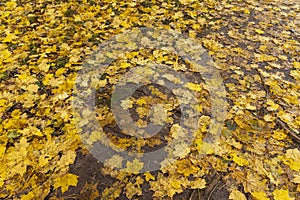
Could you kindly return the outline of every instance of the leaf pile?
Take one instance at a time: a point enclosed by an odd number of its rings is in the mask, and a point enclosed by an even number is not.
[[[269,0],[256,1],[250,0],[219,1],[213,0],[196,1],[192,0],[166,1],[118,1],[120,2],[83,0],[39,0],[33,1],[5,0],[0,3],[0,159],[0,199],[43,199],[54,190],[59,190],[63,193],[79,183],[77,175],[69,173],[69,166],[75,161],[77,149],[85,148],[80,139],[75,125],[71,103],[76,76],[84,60],[105,40],[132,27],[141,27],[173,29],[191,37],[208,50],[222,76],[227,92],[228,113],[220,136],[213,146],[201,140],[208,131],[210,120],[210,104],[205,97],[209,96],[204,82],[200,79],[185,85],[199,93],[201,117],[196,139],[187,152],[182,152],[183,147],[177,149],[180,159],[176,160],[168,167],[156,172],[138,173],[143,165],[137,159],[123,164],[120,157],[112,157],[106,162],[118,163],[137,173],[133,174],[103,166],[100,172],[114,178],[115,182],[98,193],[94,192],[93,197],[100,195],[104,199],[115,199],[124,194],[129,199],[142,197],[144,191],[143,186],[147,183],[155,199],[171,198],[187,189],[204,189],[207,185],[204,177],[214,171],[221,175],[230,194],[228,199],[300,199],[300,151],[299,147],[300,129],[300,108],[299,104],[300,88],[300,6],[297,1]],[[122,107],[130,109],[134,116],[138,117],[137,124],[143,127],[154,115],[157,123],[172,123],[171,112],[176,110],[176,99],[149,85],[147,90],[154,94],[155,98],[150,95],[138,95],[121,103]],[[153,50],[129,52],[125,58],[119,59],[108,68],[103,87],[104,92],[99,93],[99,102],[109,101],[111,92],[108,86],[116,83],[122,70],[151,59],[156,62],[170,65],[179,70],[187,71],[189,65],[168,52]],[[98,106],[98,121],[103,126],[112,123],[113,116],[108,112],[108,107]],[[130,140],[112,136],[112,141],[125,149],[131,145]],[[165,114],[161,119],[154,113],[158,110],[165,110]],[[162,107],[152,108],[146,103],[151,101]],[[162,141],[153,139],[148,145],[155,146]],[[141,141],[135,145],[137,151],[141,151]],[[95,191],[96,185],[85,185],[85,189],[90,186]],[[174,132],[181,127],[173,127]],[[90,139],[98,140],[96,135]]]

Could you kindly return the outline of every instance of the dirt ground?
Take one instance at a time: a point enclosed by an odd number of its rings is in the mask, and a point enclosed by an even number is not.
[[[69,200],[76,199],[80,200],[83,199],[111,199],[108,197],[103,197],[99,196],[97,197],[93,196],[97,190],[100,195],[104,190],[104,189],[114,183],[115,179],[107,175],[102,175],[101,170],[103,164],[93,157],[88,151],[80,148],[77,152],[77,156],[74,164],[70,166],[70,172],[79,176],[78,183],[76,187],[71,186],[68,191],[63,194],[62,195],[60,189],[51,191],[46,200],[59,199]],[[185,189],[182,193],[174,195],[173,199],[176,200],[227,200],[229,196],[229,192],[227,191],[227,187],[222,180],[222,175],[213,172],[205,177],[207,183],[207,187],[203,190],[191,189]],[[143,196],[135,196],[134,199],[145,200],[153,199],[153,191],[149,190],[150,186],[148,182],[145,182],[142,186]],[[118,199],[121,200],[125,200],[129,199],[124,195],[126,194],[121,194]],[[87,185],[92,186],[93,187],[87,187]]]

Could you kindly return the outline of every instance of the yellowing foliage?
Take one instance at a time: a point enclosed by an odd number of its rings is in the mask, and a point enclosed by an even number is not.
[[[69,186],[76,186],[78,181],[78,179],[77,181],[78,176],[73,174],[67,174],[57,178],[53,181],[55,181],[54,186],[54,188],[62,187],[61,188],[62,193],[66,192],[68,190]]]
[[[289,195],[289,192],[287,190],[281,189],[280,190],[276,189],[273,193],[274,197],[274,200],[292,200],[295,198],[291,198]]]
[[[229,199],[234,200],[246,200],[247,199],[245,195],[239,191],[237,190],[233,190],[230,194]]]
[[[122,198],[135,199],[143,195],[145,182],[149,183],[149,189],[157,199],[171,198],[187,189],[198,190],[208,190],[214,186],[212,181],[205,182],[204,178],[213,173],[220,174],[225,189],[231,191],[228,199],[246,199],[246,193],[254,199],[263,200],[269,199],[282,200],[299,199],[300,185],[300,150],[300,110],[299,103],[300,79],[299,4],[297,0],[284,1],[280,0],[242,1],[187,0],[171,1],[126,1],[58,0],[36,1],[4,0],[0,3],[0,193],[0,199],[36,199],[77,198],[81,191],[70,197],[66,195],[70,186],[85,185],[78,184],[79,176],[70,171],[70,166],[81,161],[76,159],[79,153],[86,151],[78,132],[95,128],[91,124],[92,120],[99,122],[105,133],[94,132],[82,134],[90,146],[105,140],[106,145],[112,144],[121,150],[143,153],[152,148],[157,148],[175,140],[177,143],[168,150],[175,158],[163,160],[155,164],[165,166],[161,171],[140,173],[141,169],[148,169],[149,163],[136,159],[128,161],[119,155],[108,155],[103,168],[113,180],[103,188],[102,180],[96,180],[95,184],[87,184],[85,190],[102,190],[91,195],[114,199]],[[161,28],[178,31],[205,48],[185,57],[176,56],[171,48],[151,49],[140,49],[124,53],[122,47],[135,49],[139,46],[127,36],[117,38],[111,47],[117,45],[116,52],[108,50],[105,54],[109,61],[118,58],[109,65],[98,81],[99,74],[93,74],[93,78],[81,82],[82,88],[98,88],[95,112],[87,109],[79,113],[86,118],[78,122],[71,103],[76,95],[74,86],[80,70],[87,59],[104,41],[134,27]],[[165,128],[160,135],[147,138],[137,138],[145,132],[137,132],[129,127],[126,133],[118,130],[111,109],[111,93],[124,74],[135,68],[134,75],[123,78],[137,84],[143,75],[156,75],[161,73],[146,67],[149,63],[164,64],[174,71],[182,74],[189,81],[185,83],[175,75],[161,74],[162,79],[153,85],[146,85],[131,97],[120,101],[120,110],[127,111],[136,118],[135,125],[143,130],[151,123]],[[169,42],[170,38],[160,38],[159,34],[148,38],[145,33],[140,44],[151,45],[154,39]],[[191,91],[199,102],[193,108],[198,114],[185,109],[193,97]],[[200,57],[207,66],[199,66],[187,61],[186,57],[193,59]],[[226,110],[211,107],[217,101],[223,101],[229,106]],[[190,125],[179,120],[183,119],[195,119],[195,131],[189,131]],[[176,87],[173,92],[157,86],[172,83]],[[185,144],[185,139],[191,135],[195,138],[191,145]],[[175,40],[174,49],[181,51],[179,43],[184,41]],[[224,83],[227,93],[218,89]],[[194,46],[189,44],[186,51],[191,52]],[[210,59],[200,56],[208,51]],[[125,172],[111,169],[125,167]],[[95,61],[87,66],[95,66],[100,63]],[[223,134],[213,140],[219,130]],[[85,89],[86,95],[93,92],[89,89]],[[218,113],[217,118],[213,117],[212,113]],[[220,72],[219,77],[213,70]],[[203,74],[208,77],[204,81]],[[177,100],[182,95],[182,101]]]

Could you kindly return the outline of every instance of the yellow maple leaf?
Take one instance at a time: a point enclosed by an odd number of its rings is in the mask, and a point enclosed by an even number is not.
[[[172,150],[172,155],[176,157],[183,158],[190,152],[189,144],[185,143],[179,143],[175,145],[173,151]]]
[[[67,169],[69,165],[74,163],[76,156],[76,152],[71,150],[69,150],[65,152],[64,153],[61,157],[59,161],[57,161],[57,168],[58,168],[62,170],[67,170]]]
[[[119,186],[118,187],[119,182],[115,182],[114,184],[113,182],[113,185],[109,187],[109,186],[105,188],[103,192],[102,193],[102,199],[107,199],[111,200],[118,199],[120,195],[123,190],[123,188]]]
[[[228,36],[235,39],[239,38],[240,34],[235,30],[231,30],[229,31],[228,32]]]
[[[278,114],[277,114],[280,119],[287,123],[294,121],[293,120],[293,116],[291,114],[287,113],[284,111],[279,111]]]
[[[21,112],[19,109],[15,109],[17,110],[12,111],[11,116],[16,119],[19,119],[21,114],[22,114],[22,110]]]
[[[123,62],[120,64],[120,68],[124,69],[129,67],[130,65],[131,67],[131,64],[126,62]]]
[[[132,173],[136,174],[140,172],[139,171],[143,168],[144,164],[145,163],[138,161],[140,160],[134,159],[132,162],[128,161],[127,160],[126,167],[126,171]]]
[[[179,0],[180,3],[184,5],[187,5],[192,3],[196,0]]]
[[[144,98],[140,98],[136,101],[136,105],[137,104],[140,106],[145,105],[147,103],[145,99]]]
[[[3,156],[6,150],[6,147],[2,146],[0,146],[0,158]]]
[[[204,154],[210,154],[214,153],[214,150],[212,144],[207,143],[202,141],[201,139],[197,139],[195,142],[195,146],[199,153]]]
[[[267,110],[272,111],[274,111],[278,109],[279,107],[280,106],[273,101],[269,99],[270,100],[267,100],[266,104],[268,105]]]
[[[163,123],[167,120],[168,116],[167,110],[166,110],[162,104],[157,104],[153,106],[151,112],[152,110],[151,115],[153,116],[151,120],[151,122],[157,125],[163,125]]]
[[[251,193],[254,198],[258,200],[269,200],[269,199],[266,194],[265,192],[261,191],[257,192],[259,191],[256,191]]]
[[[279,190],[280,189],[275,189],[274,193],[273,191],[274,199],[275,200],[294,200],[294,198],[291,198],[289,195],[289,194],[288,190],[281,189]]]
[[[12,54],[8,49],[6,49],[2,51],[0,55],[0,59],[1,59],[5,60],[9,58]]]
[[[4,107],[7,103],[7,100],[5,99],[0,99],[0,107]]]
[[[199,170],[199,168],[195,166],[189,161],[185,159],[182,160],[178,161],[177,162],[177,172],[184,175],[186,177],[190,176],[189,175],[197,173]]]
[[[43,155],[39,157],[38,165],[39,167],[43,167],[47,165],[49,162],[48,163],[49,158],[44,155]]]
[[[14,35],[16,34],[12,33],[8,33],[4,39],[1,41],[5,43],[5,42],[9,42],[7,43],[11,42],[15,43],[17,42],[12,40],[14,40],[18,37]]]
[[[181,84],[182,80],[181,79],[177,77],[172,74],[166,74],[161,76],[169,80],[170,81],[171,81],[176,84]]]
[[[179,181],[175,179],[170,182],[170,183],[173,188],[177,189],[181,188],[181,184],[180,181]]]
[[[24,89],[30,92],[36,93],[38,91],[39,87],[39,86],[35,84],[31,84],[26,87],[22,87],[22,89]]]
[[[262,54],[255,54],[255,56],[257,60],[257,62],[267,62],[279,60],[275,57],[270,55]]]
[[[74,174],[72,174],[68,173],[70,174],[65,174],[64,176],[56,178],[54,181],[55,182],[53,186],[54,186],[55,189],[59,188],[60,186],[61,188],[62,193],[66,192],[69,188],[69,186],[76,186],[78,182],[78,176]]]
[[[190,89],[194,91],[200,92],[202,89],[201,85],[200,84],[190,83],[191,82],[187,83],[184,85],[185,87]]]
[[[293,64],[293,67],[297,69],[300,69],[300,62],[296,62],[296,60]]]
[[[230,194],[229,199],[232,200],[247,200],[247,199],[244,194],[237,190],[233,190]]]
[[[39,69],[45,72],[49,72],[48,71],[50,67],[50,66],[51,65],[47,64],[47,60],[43,60],[38,66]]]
[[[275,130],[273,135],[271,136],[274,138],[278,140],[284,140],[287,136],[287,134],[283,131],[285,130]]]
[[[56,70],[55,75],[57,77],[61,76],[62,74],[66,72],[67,69],[65,68],[60,68]],[[48,64],[47,66],[49,66]],[[48,70],[47,69],[47,71],[48,71]]]
[[[126,184],[126,195],[128,199],[134,199],[133,196],[141,196],[142,194],[142,190],[140,186],[140,185],[132,183],[133,182],[130,182]]]
[[[125,110],[129,108],[132,108],[133,104],[132,100],[128,98],[128,99],[121,100],[121,107]]]
[[[104,164],[105,164],[105,166],[117,168],[122,168],[122,162],[123,158],[121,156],[117,155],[113,155],[111,158],[106,160]]]
[[[69,60],[70,63],[74,64],[78,62],[81,58],[80,59],[80,55],[78,55],[74,54],[76,55],[71,55],[70,59]]]
[[[287,150],[285,155],[283,156],[279,156],[279,157],[283,162],[284,164],[288,165],[291,169],[299,172],[300,170],[300,152],[299,150],[295,148],[296,149],[289,149]]]
[[[271,122],[275,120],[277,118],[270,114],[266,114],[268,115],[264,115],[263,119],[267,122]]]
[[[33,192],[32,191],[30,192],[29,193],[22,196],[21,199],[22,200],[32,200],[35,196]]]
[[[144,173],[145,179],[146,181],[153,180],[155,180],[155,178],[150,172],[146,172]]]
[[[173,124],[170,130],[170,132],[173,138],[176,139],[183,138],[185,135],[184,129],[178,124]]]
[[[256,28],[255,32],[261,35],[265,33],[263,30],[257,29]]]
[[[30,127],[24,128],[25,129],[18,131],[21,133],[23,133],[21,134],[27,136],[30,135],[34,135],[42,137],[43,135],[43,133],[37,128],[33,126],[28,126]]]
[[[294,180],[293,178],[292,182],[300,184],[300,175],[294,175]]]
[[[252,12],[248,11],[250,10],[246,8],[242,11],[246,14],[250,14]]]
[[[233,161],[239,165],[240,166],[244,166],[249,164],[249,162],[247,160],[240,156],[235,154],[231,154]]]
[[[93,131],[89,136],[88,141],[87,139],[87,144],[91,145],[93,143],[100,140],[103,136],[101,132]]]
[[[206,187],[206,183],[205,179],[198,178],[197,180],[191,182],[191,188],[194,189],[202,189]]]

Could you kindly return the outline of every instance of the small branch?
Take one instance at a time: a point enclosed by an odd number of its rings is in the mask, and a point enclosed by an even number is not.
[[[276,120],[276,124],[277,123],[283,128],[288,131],[288,132],[292,138],[300,144],[300,137],[298,136],[299,134],[300,133],[296,130],[294,130],[291,128],[284,122],[280,119],[277,118]]]
[[[219,179],[218,181],[214,186],[212,190],[211,189],[210,193],[208,197],[208,200],[210,200],[213,193],[217,187],[219,183]]]
[[[189,200],[192,200],[195,192],[197,191],[195,190],[193,190],[190,197],[189,196]]]
[[[207,187],[208,188],[204,191],[207,191],[208,194],[206,195],[208,200],[210,199],[213,193],[217,187],[221,179],[221,176],[217,173],[215,173],[215,174],[212,181],[211,181]]]
[[[276,121],[276,123],[280,125],[283,129],[287,130],[289,134],[294,140],[300,144],[300,132],[296,130],[294,130],[287,125],[286,123],[281,120],[281,119],[278,118],[274,121]],[[266,85],[265,84],[263,77],[257,68],[256,70],[260,78],[264,89],[266,93],[266,97],[263,103],[265,103],[270,96],[270,92]],[[275,102],[277,103],[283,107],[284,108],[285,108],[285,104],[284,106],[281,102]]]
[[[260,78],[261,80],[262,85],[265,92],[266,92],[266,96],[264,102],[265,103],[270,96],[270,92],[264,81],[262,74],[260,73],[258,69],[255,69],[255,70]]]

